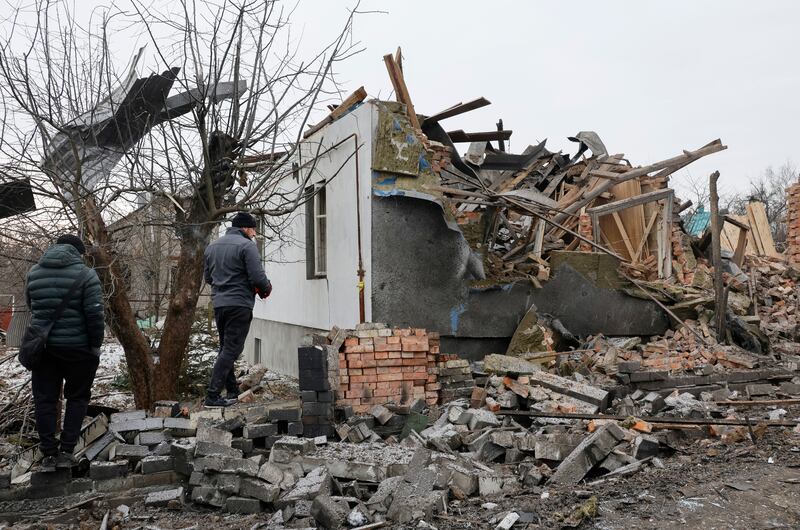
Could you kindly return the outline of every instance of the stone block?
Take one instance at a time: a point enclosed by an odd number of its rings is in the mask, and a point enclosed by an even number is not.
[[[310,500],[317,496],[330,494],[332,486],[332,480],[329,473],[325,467],[320,466],[311,471],[308,475],[299,479],[292,490],[283,495],[277,502],[280,506],[284,506],[293,502],[300,500]]]
[[[470,430],[477,430],[489,427],[499,427],[501,424],[501,420],[491,411],[484,409],[469,409],[468,411],[471,415],[469,426]]]
[[[271,422],[282,421],[301,421],[301,409],[297,408],[292,408],[290,409],[273,409],[268,412],[268,417]]]
[[[207,505],[219,508],[225,506],[226,496],[215,487],[205,486],[194,487],[192,491],[192,501],[201,504]]]
[[[214,479],[216,487],[223,493],[231,495],[232,494],[239,494],[241,487],[242,478],[237,475],[223,473],[215,475]]]
[[[311,508],[311,514],[314,518],[323,528],[332,529],[337,529],[341,528],[346,524],[348,515],[350,511],[349,505],[346,501],[325,495],[319,495],[314,498]]]
[[[285,464],[289,463],[295,459],[314,452],[316,447],[312,440],[297,437],[283,436],[273,443],[270,454],[270,462],[281,463]]]
[[[168,434],[163,431],[145,431],[137,434],[134,440],[134,444],[148,446],[154,446],[166,441],[169,439]]]
[[[265,482],[261,480],[249,478],[242,478],[239,494],[244,497],[251,497],[266,503],[273,503],[278,497],[281,491],[279,486]]]
[[[230,447],[233,437],[232,433],[206,424],[201,424],[197,426],[196,438],[197,442],[208,442],[224,446]]]
[[[109,429],[115,432],[122,433],[143,431],[147,430],[147,419],[132,419],[124,421],[114,422],[109,425]]]
[[[240,497],[230,497],[226,500],[225,507],[226,512],[240,514],[250,514],[261,513],[262,510],[260,501],[256,499]]]
[[[619,441],[625,438],[625,431],[615,423],[611,422],[601,426],[593,433],[584,439],[560,464],[551,478],[550,482],[568,485],[578,484],[593,466],[605,458]]]
[[[131,444],[116,444],[111,450],[109,454],[109,460],[124,459],[135,462],[150,455],[151,451],[147,446]]]
[[[228,445],[221,445],[213,442],[201,441],[196,441],[195,454],[194,452],[195,457],[208,456],[218,456],[236,458],[243,458],[243,452]]]
[[[240,438],[234,438],[231,443],[231,447],[239,451],[243,454],[247,454],[251,453],[254,449],[254,442],[252,439]]]
[[[264,423],[262,424],[252,424],[244,426],[242,437],[248,439],[261,438],[269,436],[274,436],[278,434],[278,424]]]
[[[126,476],[128,473],[129,464],[127,460],[119,460],[112,462],[107,462],[95,461],[90,463],[89,474],[90,478],[94,480],[103,480],[117,478]]]
[[[170,456],[149,456],[141,459],[141,474],[151,474],[166,471],[170,471],[174,469],[174,459]]]
[[[193,421],[187,418],[163,418],[163,427],[168,430],[172,436],[179,437],[194,437],[196,434],[196,426]]]
[[[146,418],[147,414],[145,410],[136,410],[132,411],[128,411],[113,413],[110,415],[110,419],[111,423],[121,423],[134,420],[142,420]]]
[[[152,492],[147,494],[145,501],[145,505],[151,507],[165,507],[171,504],[178,503],[183,503],[183,497],[184,491],[183,487],[176,488]]]
[[[640,434],[635,438],[633,447],[634,451],[633,455],[637,460],[641,460],[645,458],[658,456],[660,445],[658,439],[654,436],[644,434]]]

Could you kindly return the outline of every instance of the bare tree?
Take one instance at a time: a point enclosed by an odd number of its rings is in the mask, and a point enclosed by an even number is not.
[[[154,400],[174,398],[202,282],[203,251],[219,223],[233,212],[244,210],[264,216],[266,228],[277,238],[285,219],[307,199],[304,190],[312,171],[305,169],[293,188],[285,188],[287,160],[293,160],[310,113],[339,94],[334,78],[335,65],[357,51],[350,37],[355,8],[348,13],[338,36],[309,56],[303,54],[290,24],[292,11],[276,0],[175,1],[159,11],[141,0],[131,0],[94,9],[88,21],[77,21],[70,3],[39,0],[16,9],[7,24],[11,31],[0,40],[0,91],[4,100],[1,149],[6,176],[29,177],[40,207],[35,213],[18,216],[13,221],[21,230],[47,232],[56,227],[75,227],[92,243],[90,254],[104,286],[111,329],[124,347],[137,407],[149,407]],[[125,223],[114,223],[129,213],[140,196],[165,202],[164,217],[148,218],[146,224],[169,227],[178,239],[174,265],[177,281],[170,293],[162,334],[154,352],[138,326],[125,280],[126,254],[118,249]],[[121,72],[111,54],[116,40],[145,35],[158,73],[138,79],[137,69],[146,52],[140,50],[129,69]],[[313,167],[316,156],[302,163]]]

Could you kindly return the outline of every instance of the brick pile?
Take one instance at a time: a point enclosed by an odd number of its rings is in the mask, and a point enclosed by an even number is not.
[[[446,403],[461,398],[470,398],[475,384],[471,372],[471,367],[469,361],[465,359],[461,359],[456,355],[440,354],[436,366],[436,376],[438,376],[438,381],[432,384],[431,388],[435,387],[438,391],[441,403]]]
[[[303,433],[306,437],[331,436],[336,432],[333,426],[334,412],[334,394],[329,384],[328,361],[326,350],[320,347],[300,347],[298,351],[299,385],[302,403],[302,411]]]
[[[800,182],[791,186],[786,190],[787,194],[787,232],[787,253],[790,260],[794,263],[800,263]]]
[[[585,238],[591,241],[594,241],[592,220],[590,214],[583,213],[579,215],[578,229],[578,233]],[[594,252],[594,247],[582,239],[579,244],[579,250],[582,252]]]
[[[358,325],[357,329],[349,333],[339,354],[339,386],[336,402],[337,406],[351,406],[356,413],[366,412],[374,406],[391,401],[402,403],[417,399],[425,399],[430,406],[438,401],[438,377],[436,373],[437,356],[439,352],[439,334],[421,329],[389,329],[384,324],[367,323]]]

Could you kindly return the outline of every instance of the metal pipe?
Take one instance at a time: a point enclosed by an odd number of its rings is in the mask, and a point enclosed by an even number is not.
[[[365,272],[363,262],[361,224],[360,205],[360,178],[358,154],[359,145],[357,132],[352,135],[354,142],[355,172],[356,180],[356,198],[357,220],[358,261],[357,275],[359,279],[358,283],[359,297],[359,313],[360,323],[366,322],[365,309]]]

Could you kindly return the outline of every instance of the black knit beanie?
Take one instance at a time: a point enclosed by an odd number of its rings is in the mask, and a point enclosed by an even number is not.
[[[256,228],[257,226],[256,220],[253,216],[245,212],[241,212],[236,214],[233,218],[231,222],[233,227],[242,228]]]
[[[85,254],[86,250],[85,244],[83,242],[78,236],[71,234],[66,234],[59,237],[56,242],[58,244],[69,244],[76,248],[81,255]]]

